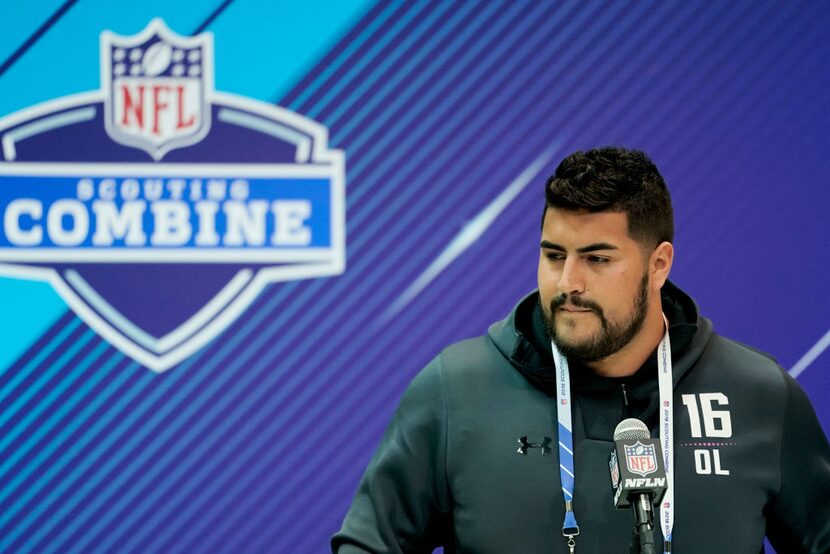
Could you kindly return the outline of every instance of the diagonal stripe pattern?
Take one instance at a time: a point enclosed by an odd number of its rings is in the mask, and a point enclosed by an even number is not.
[[[724,184],[787,176],[790,167],[774,158],[797,151],[811,174],[830,175],[827,161],[814,153],[826,130],[808,116],[827,102],[810,73],[827,83],[826,7],[818,3],[557,3],[520,1],[377,2],[279,104],[329,125],[333,147],[346,150],[348,271],[341,277],[273,285],[223,336],[169,372],[156,376],[120,354],[67,314],[0,378],[0,552],[321,552],[343,517],[362,471],[402,391],[414,373],[450,341],[481,333],[533,285],[543,176],[553,168],[548,158],[534,183],[522,188],[458,254],[402,305],[401,296],[518,177],[557,144],[564,150],[618,142],[645,148],[670,169],[679,229],[705,229],[724,240],[710,249],[687,246],[683,264],[699,268],[735,247],[727,221],[706,207],[713,197],[740,210],[744,189]],[[739,212],[738,228],[774,214]],[[784,205],[785,192],[771,191],[769,202]],[[382,318],[392,305],[401,307],[387,321]],[[817,278],[811,290],[828,290]],[[573,480],[562,487],[573,494]],[[754,159],[770,160],[761,169]]]

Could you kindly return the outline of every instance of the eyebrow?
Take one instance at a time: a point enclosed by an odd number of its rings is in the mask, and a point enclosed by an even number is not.
[[[581,254],[604,250],[618,250],[618,247],[606,242],[602,242],[600,243],[596,243],[576,249],[577,253]],[[565,252],[568,250],[560,245],[543,239],[539,245],[543,248]]]

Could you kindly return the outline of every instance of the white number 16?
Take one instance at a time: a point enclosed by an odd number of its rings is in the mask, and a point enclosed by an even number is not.
[[[719,410],[713,409],[713,404],[726,407],[729,403],[727,396],[720,392],[716,393],[685,394],[681,396],[683,404],[688,408],[692,437],[699,438],[703,436],[725,438],[732,436],[731,418],[729,410]],[[705,435],[701,433],[701,421],[700,412],[702,412]],[[700,398],[700,410],[699,411],[696,396]]]

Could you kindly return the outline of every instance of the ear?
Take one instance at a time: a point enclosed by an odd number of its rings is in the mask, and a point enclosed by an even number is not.
[[[673,245],[669,242],[664,241],[657,246],[651,254],[649,260],[649,267],[651,287],[656,290],[660,289],[668,278],[672,265],[674,252]]]

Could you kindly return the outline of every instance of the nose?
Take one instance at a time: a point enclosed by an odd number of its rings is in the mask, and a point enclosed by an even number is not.
[[[564,262],[557,284],[558,291],[566,295],[575,294],[580,294],[585,292],[585,281],[579,258],[570,256]]]

